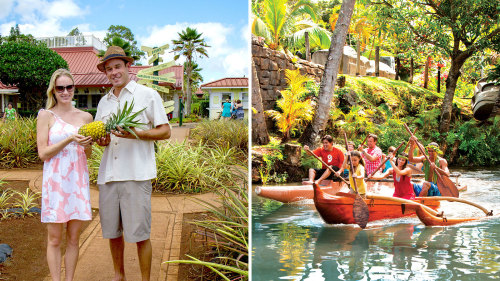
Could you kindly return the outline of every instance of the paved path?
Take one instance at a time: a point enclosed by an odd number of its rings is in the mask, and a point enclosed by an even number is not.
[[[183,214],[201,212],[205,209],[192,199],[198,198],[215,203],[216,197],[212,194],[203,194],[201,195],[178,195],[152,196],[152,219],[151,240],[153,248],[153,256],[151,280],[166,281],[177,280],[179,264],[161,264],[168,260],[175,260],[180,258],[180,254]],[[114,275],[108,240],[103,238],[102,235],[99,216],[98,215],[82,233],[80,240],[80,254],[75,277],[75,281],[102,280],[111,280]],[[0,178],[7,180],[28,180],[31,190],[41,192],[42,170],[10,169],[12,170],[0,170]],[[140,272],[135,244],[126,243],[125,254],[125,267],[127,280],[140,280]],[[190,128],[195,127],[191,124],[181,127],[173,125],[171,141],[182,141],[188,136]],[[98,189],[92,185],[91,190],[91,204],[93,208],[98,208]],[[50,275],[44,281],[50,281]]]

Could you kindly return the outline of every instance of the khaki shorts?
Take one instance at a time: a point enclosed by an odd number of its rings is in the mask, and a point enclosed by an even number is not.
[[[102,234],[104,238],[109,239],[117,238],[123,235],[125,240],[130,243],[135,243],[149,239],[151,230],[151,195],[152,189],[151,180],[146,181],[135,181],[109,182],[99,186],[99,211],[102,229]]]

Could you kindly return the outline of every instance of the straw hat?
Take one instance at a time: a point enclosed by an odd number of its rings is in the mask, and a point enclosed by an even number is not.
[[[97,66],[97,67],[101,72],[105,72],[105,62],[111,59],[122,59],[131,63],[135,60],[131,57],[126,56],[125,52],[124,51],[121,47],[117,46],[110,46],[107,50],[101,61]]]

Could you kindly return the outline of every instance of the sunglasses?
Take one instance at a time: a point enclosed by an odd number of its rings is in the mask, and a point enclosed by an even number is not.
[[[66,89],[68,92],[73,91],[74,87],[74,85],[68,85],[66,86],[55,86],[56,91],[62,93]]]

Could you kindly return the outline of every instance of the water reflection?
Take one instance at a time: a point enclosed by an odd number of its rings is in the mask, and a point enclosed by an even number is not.
[[[253,257],[252,262],[252,280],[415,280],[500,280],[500,221],[499,217],[477,222],[448,227],[425,227],[415,218],[382,221],[370,223],[368,229],[362,230],[355,225],[325,225],[312,205],[286,205],[271,203],[254,197],[253,205],[252,236]],[[490,194],[489,198],[481,197],[480,202],[493,207],[495,213],[500,213],[500,198]],[[499,172],[494,172],[494,181],[483,184],[494,194],[499,190]],[[467,194],[483,195],[489,191],[471,187]],[[470,211],[462,209],[456,209],[461,213]],[[472,181],[470,174],[464,177]]]

